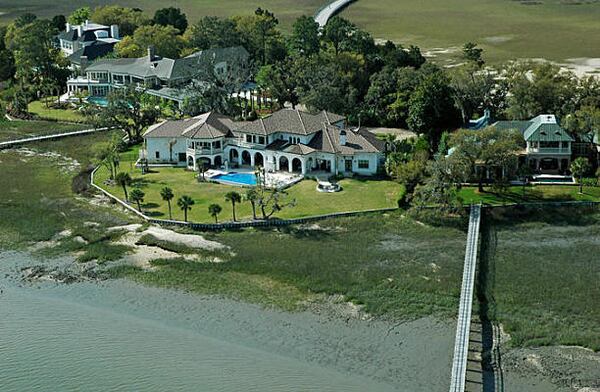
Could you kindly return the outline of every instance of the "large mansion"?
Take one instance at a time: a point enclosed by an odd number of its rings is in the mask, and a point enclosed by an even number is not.
[[[212,112],[184,120],[170,120],[151,126],[144,135],[145,143],[144,155],[150,164],[177,164],[195,170],[201,162],[208,166],[229,169],[241,166],[253,167],[260,166],[270,172],[285,171],[306,174],[313,172],[325,172],[338,175],[374,175],[384,160],[384,144],[371,133],[363,128],[353,129],[348,128],[344,117],[324,111],[316,114],[312,114],[292,109],[282,109],[267,117],[250,122],[235,122],[225,116]]]
[[[69,96],[83,91],[92,97],[104,97],[113,89],[128,85],[134,85],[142,89],[145,93],[182,104],[185,97],[184,89],[199,73],[202,67],[214,67],[215,74],[223,74],[230,71],[232,64],[241,65],[246,64],[249,56],[245,48],[239,47],[220,48],[205,50],[194,53],[184,58],[176,59],[167,58],[156,55],[153,48],[149,47],[146,56],[139,58],[124,58],[102,59],[96,61],[85,67],[85,75],[73,77],[67,80],[67,88]]]

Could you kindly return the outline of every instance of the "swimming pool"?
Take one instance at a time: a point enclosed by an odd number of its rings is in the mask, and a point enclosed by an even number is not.
[[[108,106],[108,101],[106,97],[93,96],[89,96],[91,97],[88,97],[87,101],[94,104],[98,106],[104,107]]]
[[[256,185],[256,177],[254,173],[238,173],[232,172],[225,174],[219,174],[212,177],[210,179],[220,182],[227,183],[239,185],[249,185],[251,186]]]

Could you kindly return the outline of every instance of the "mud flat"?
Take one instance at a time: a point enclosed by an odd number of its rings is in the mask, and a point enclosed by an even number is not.
[[[452,324],[427,318],[401,324],[350,316],[324,311],[284,312],[216,297],[194,295],[172,290],[142,286],[126,280],[82,281],[70,284],[59,284],[49,281],[23,282],[20,276],[22,268],[40,263],[24,253],[0,253],[0,316],[3,321],[0,327],[0,377],[8,390],[29,390],[40,388],[59,390],[81,388],[87,390],[127,389],[164,390],[230,390],[269,391],[281,390],[360,391],[445,391],[447,387],[454,334]],[[71,263],[67,258],[52,263]]]

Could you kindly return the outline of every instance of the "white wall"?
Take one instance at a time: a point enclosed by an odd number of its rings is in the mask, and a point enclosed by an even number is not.
[[[146,141],[146,146],[148,161],[151,163],[166,163],[170,162],[169,143],[174,138],[162,137],[149,137],[145,139]],[[178,154],[186,152],[186,138],[176,138],[177,142],[172,146],[172,155],[173,161],[178,162]],[[159,159],[156,158],[156,152],[159,151]],[[181,162],[181,164],[185,164],[185,162]]]
[[[339,173],[350,174],[347,172],[345,172],[345,161],[352,159],[352,172],[361,175],[372,175],[376,174],[379,164],[380,158],[380,154],[370,153],[366,153],[364,154],[357,154],[353,156],[338,156],[338,169]],[[359,168],[358,161],[361,160],[365,160],[369,161],[369,165],[368,169]]]

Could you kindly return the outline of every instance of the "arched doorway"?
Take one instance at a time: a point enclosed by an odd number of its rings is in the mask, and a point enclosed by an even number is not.
[[[239,155],[238,151],[235,149],[231,149],[229,155],[229,161],[232,163],[238,163]]]
[[[279,160],[279,170],[282,171],[289,171],[289,162],[288,160],[285,156],[281,156]]]
[[[244,150],[241,155],[241,164],[244,165],[250,165],[251,163],[251,156],[249,152],[245,150]]]
[[[295,172],[302,172],[302,161],[298,158],[294,158],[292,161],[292,171]]]
[[[206,171],[211,165],[211,159],[207,157],[201,157],[197,162],[198,166],[202,165]]]
[[[189,156],[187,162],[187,164],[188,168],[192,168],[193,169],[195,165],[194,162],[194,158],[191,156]]]
[[[222,166],[222,157],[219,155],[218,155],[214,157],[214,166],[218,168],[221,166]]]
[[[261,166],[259,167],[264,167],[264,158],[262,154],[258,152],[254,154],[254,163],[255,167]]]

